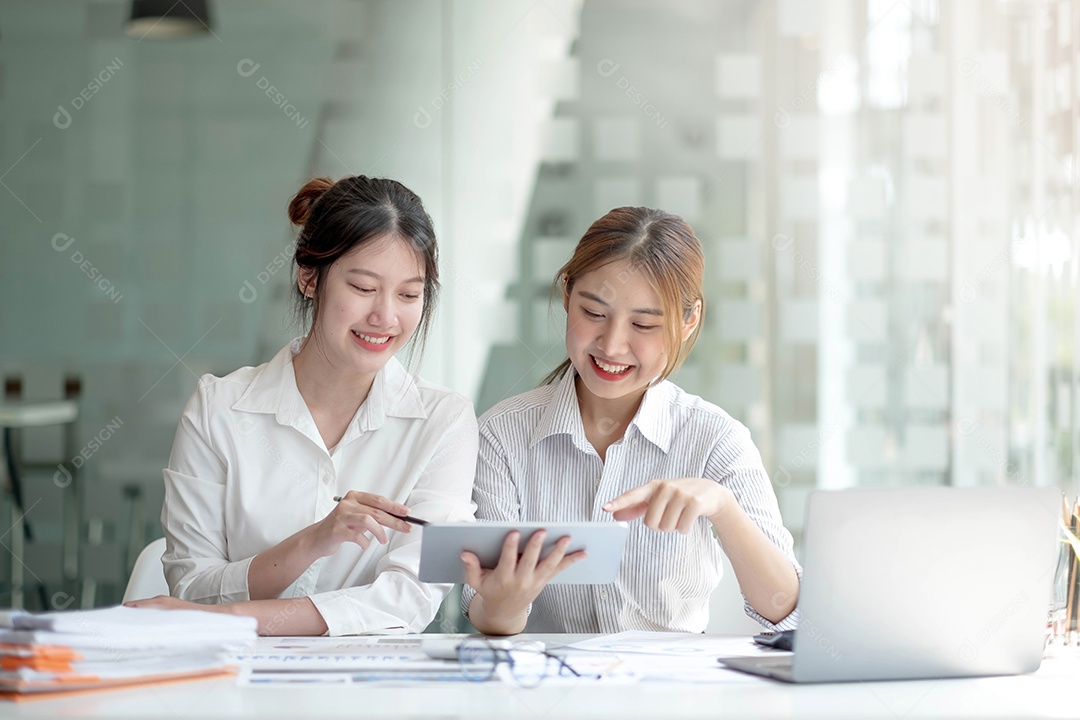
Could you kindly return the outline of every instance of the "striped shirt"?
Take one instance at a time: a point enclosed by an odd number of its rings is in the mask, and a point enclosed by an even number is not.
[[[479,455],[473,497],[480,521],[523,522],[615,522],[601,505],[629,490],[659,478],[699,477],[712,479],[729,488],[746,514],[790,560],[801,578],[801,569],[793,553],[793,538],[783,525],[774,492],[748,430],[721,409],[665,380],[649,389],[623,437],[609,447],[603,462],[585,436],[571,368],[562,380],[503,401],[480,418]],[[603,585],[551,584],[533,601],[526,632],[611,633],[627,630],[703,632],[707,626],[710,596],[722,577],[722,550],[710,522],[701,516],[689,534],[648,530],[640,518],[629,523],[629,534],[620,571],[615,583]],[[798,609],[775,625],[744,603],[746,613],[768,629],[790,629],[798,624]],[[476,591],[466,585],[462,601],[465,613]]]

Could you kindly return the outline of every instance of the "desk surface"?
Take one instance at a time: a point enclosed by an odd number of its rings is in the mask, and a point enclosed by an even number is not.
[[[234,679],[218,679],[80,695],[68,698],[0,705],[0,716],[37,718],[109,717],[128,718],[253,718],[344,717],[371,720],[378,718],[601,718],[777,718],[905,718],[954,717],[991,718],[1080,717],[1080,659],[1051,659],[1034,675],[1007,677],[816,685],[791,685],[756,678],[710,685],[644,682],[633,685],[600,685],[552,686],[524,690],[496,682],[381,685],[238,686]]]

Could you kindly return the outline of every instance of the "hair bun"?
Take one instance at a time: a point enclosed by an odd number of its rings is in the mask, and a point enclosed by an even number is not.
[[[324,177],[310,179],[291,200],[288,207],[289,218],[294,225],[303,226],[309,217],[313,207],[323,194],[335,184],[331,179]]]

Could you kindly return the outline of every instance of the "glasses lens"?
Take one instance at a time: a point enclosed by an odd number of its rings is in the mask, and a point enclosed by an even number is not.
[[[496,651],[488,645],[484,639],[466,639],[458,646],[457,653],[462,674],[467,680],[476,681],[486,681],[492,676],[497,660]]]
[[[509,654],[510,667],[513,679],[519,686],[526,688],[537,687],[550,673],[550,663],[555,661],[534,647],[523,647],[519,645],[514,647]]]

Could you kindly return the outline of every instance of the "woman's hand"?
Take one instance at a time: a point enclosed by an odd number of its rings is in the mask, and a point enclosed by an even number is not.
[[[410,512],[408,507],[381,496],[357,491],[348,491],[331,512],[322,520],[310,527],[313,539],[312,544],[319,557],[333,554],[343,542],[354,542],[366,550],[372,541],[365,533],[369,532],[380,544],[386,544],[388,540],[384,527],[406,533],[410,532],[412,526],[394,515],[405,516]]]
[[[583,550],[566,555],[566,550],[570,542],[570,537],[561,537],[542,560],[540,554],[547,534],[543,529],[532,534],[519,558],[518,553],[520,533],[512,530],[505,538],[498,563],[494,569],[481,568],[477,555],[470,552],[463,552],[466,582],[478,592],[469,614],[478,630],[490,634],[511,634],[522,629],[516,627],[524,616],[528,605],[533,602],[549,581],[561,572],[587,556]],[[480,609],[476,600],[482,600],[482,612],[473,612]],[[508,626],[516,629],[505,631]]]
[[[329,628],[309,597],[263,600],[204,605],[190,602],[164,595],[159,595],[151,598],[125,602],[124,606],[129,607],[173,610],[196,610],[241,616],[254,617],[258,622],[258,634],[263,635],[324,635]]]
[[[611,513],[616,521],[628,521],[644,516],[644,526],[663,532],[678,531],[685,534],[690,532],[696,520],[703,516],[709,519],[714,526],[719,526],[721,516],[735,501],[731,491],[713,480],[701,478],[680,478],[655,480],[626,492],[603,505],[603,510]]]
[[[196,610],[214,612],[229,612],[224,605],[204,605],[182,600],[166,595],[158,595],[151,598],[129,601],[122,604],[126,607],[145,608],[169,610]]]

